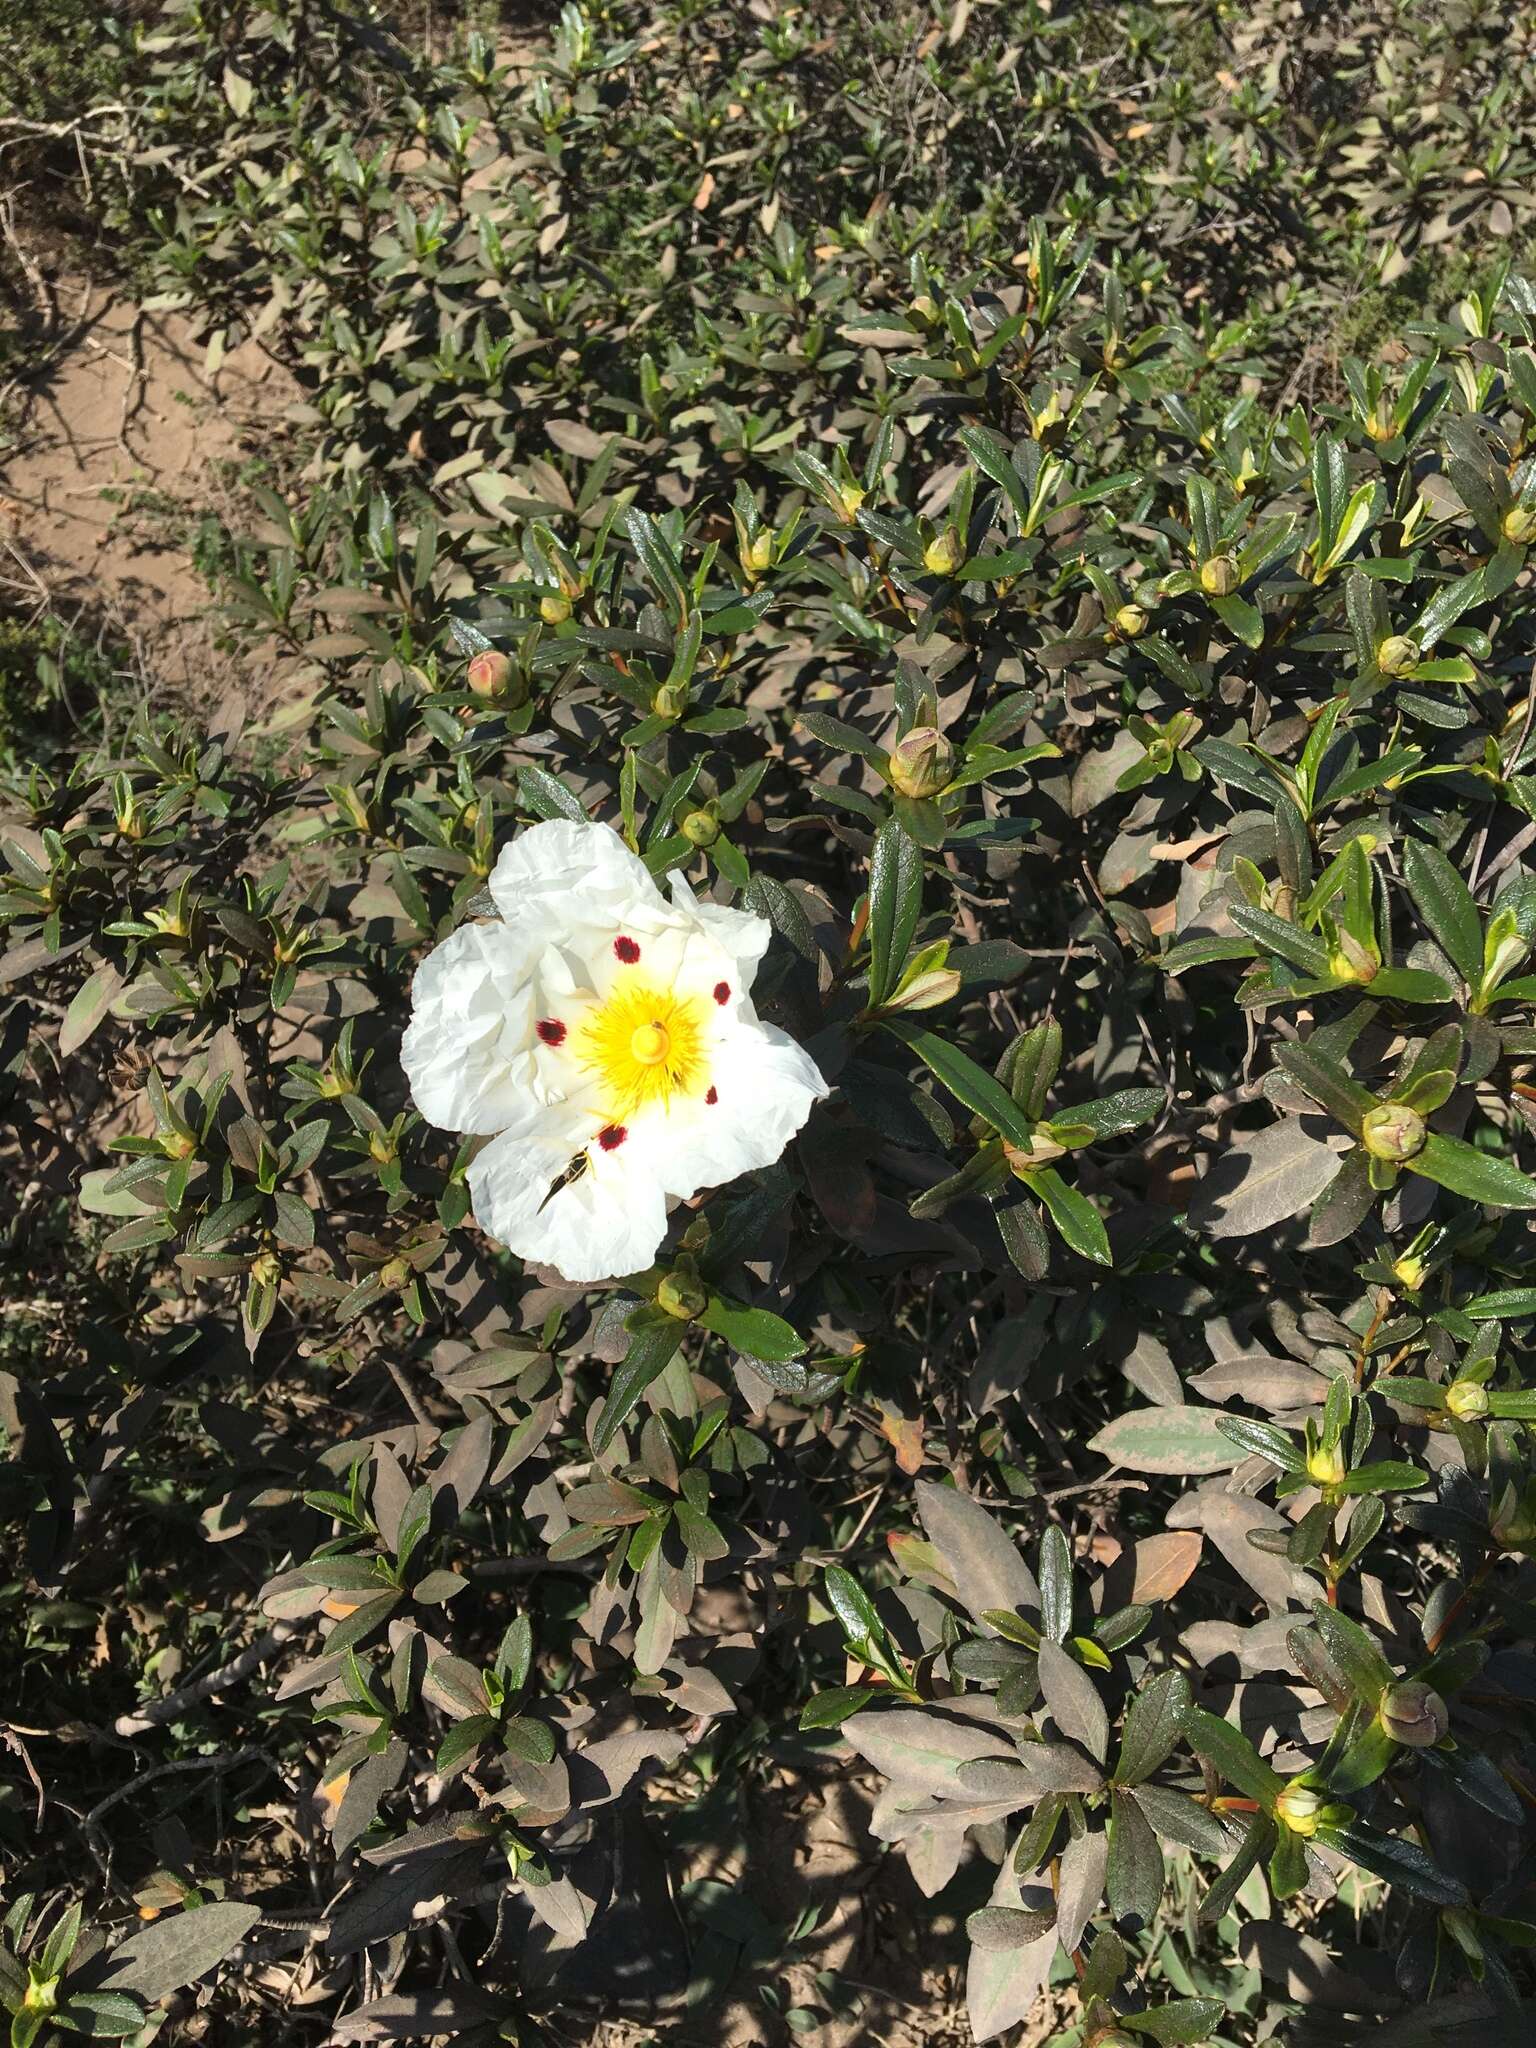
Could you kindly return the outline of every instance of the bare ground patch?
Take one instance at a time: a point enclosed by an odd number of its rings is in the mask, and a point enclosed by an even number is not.
[[[145,693],[162,688],[197,702],[224,687],[236,664],[219,646],[207,588],[190,552],[198,519],[233,509],[231,467],[268,440],[292,393],[287,377],[252,343],[236,349],[211,376],[188,322],[172,312],[148,312],[96,286],[59,287],[57,299],[67,312],[81,306],[52,353],[46,373],[32,384],[16,445],[0,469],[0,570],[18,607],[48,607],[94,637],[104,631],[129,648]]]

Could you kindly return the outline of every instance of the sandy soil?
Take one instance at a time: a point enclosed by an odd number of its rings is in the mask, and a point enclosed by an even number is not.
[[[208,591],[188,552],[198,517],[233,505],[232,478],[241,461],[255,453],[292,396],[287,377],[252,344],[232,352],[214,377],[205,373],[203,348],[175,313],[147,313],[97,287],[65,283],[56,294],[67,324],[45,373],[31,383],[15,447],[0,460],[0,571],[17,606],[48,604],[94,639],[104,628],[129,647],[146,691],[162,686],[195,701],[222,687],[231,670],[210,621]]]

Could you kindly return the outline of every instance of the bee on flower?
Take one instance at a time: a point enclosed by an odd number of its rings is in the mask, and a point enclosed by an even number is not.
[[[526,1261],[549,1265],[574,1285],[624,1277],[651,1266],[667,1229],[667,1205],[776,1161],[828,1088],[814,1062],[794,1040],[757,1017],[749,992],[771,935],[766,919],[696,898],[681,876],[673,875],[670,899],[612,829],[593,822],[553,821],[532,826],[503,849],[488,882],[497,918],[463,925],[427,955],[417,971],[401,1060],[420,1113],[440,1128],[487,1138],[466,1172],[476,1219],[485,1230]]]

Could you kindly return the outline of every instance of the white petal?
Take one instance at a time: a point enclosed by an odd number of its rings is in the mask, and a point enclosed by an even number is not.
[[[590,1167],[570,1185],[552,1196],[548,1192],[591,1131],[590,1119],[580,1120],[577,1140],[559,1136],[562,1118],[545,1112],[534,1130],[504,1132],[478,1154],[466,1173],[480,1227],[526,1261],[551,1266],[572,1284],[586,1285],[627,1276],[651,1265],[666,1230],[666,1202],[661,1186],[626,1143],[607,1155],[593,1148]]]
[[[735,971],[734,978],[743,993],[750,990],[758,968],[771,940],[772,928],[767,919],[695,896],[680,872],[674,871],[670,879],[675,907],[686,912],[707,935],[730,959]]]
[[[533,954],[528,944],[499,923],[464,924],[423,958],[412,984],[412,1017],[402,1040],[401,1059],[416,1106],[430,1122],[447,1130],[482,1133],[498,1131],[517,1118],[533,1084]]]
[[[807,1052],[781,1030],[754,1020],[737,1020],[717,1041],[711,1066],[716,1102],[681,1101],[635,1116],[625,1148],[656,1177],[668,1195],[686,1200],[701,1189],[722,1186],[749,1171],[774,1163],[804,1124],[815,1102],[825,1098],[830,1090]]]
[[[521,832],[502,850],[488,882],[494,901],[507,924],[557,932],[576,924],[619,930],[638,919],[642,930],[654,929],[658,917],[670,923],[667,908],[648,869],[613,829],[596,822],[544,821]]]

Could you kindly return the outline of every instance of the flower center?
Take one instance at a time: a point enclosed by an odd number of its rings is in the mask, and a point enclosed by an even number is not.
[[[666,1060],[670,1049],[671,1037],[665,1025],[654,1021],[637,1026],[631,1035],[630,1050],[633,1059],[644,1067],[654,1066]]]
[[[575,1056],[601,1080],[601,1110],[607,1124],[626,1125],[638,1110],[650,1105],[664,1106],[675,1095],[702,1097],[709,1083],[705,1030],[707,998],[682,993],[626,975],[605,1000],[593,1009],[573,1035]]]

